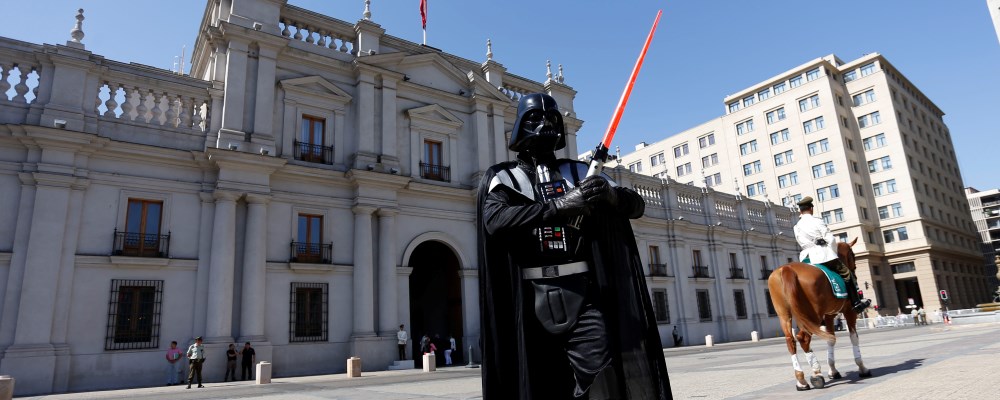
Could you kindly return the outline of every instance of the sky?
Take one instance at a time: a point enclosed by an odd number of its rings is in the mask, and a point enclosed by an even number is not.
[[[984,0],[844,0],[833,2],[791,0],[636,0],[625,2],[586,0],[509,0],[503,1],[429,0],[428,45],[474,61],[485,61],[486,39],[492,39],[494,58],[512,73],[543,82],[546,59],[564,66],[565,82],[578,92],[574,104],[578,118],[586,121],[577,138],[580,152],[596,146],[603,134],[658,9],[665,11],[614,140],[625,154],[640,142],[655,142],[724,114],[723,97],[813,59],[833,53],[846,62],[875,51],[882,54],[946,113],[944,120],[951,132],[965,185],[981,189],[1000,188],[995,156],[1000,140],[1000,125],[994,120],[1000,92],[1000,45]],[[206,3],[202,0],[149,1],[145,0],[41,0],[33,1],[2,1],[0,9],[6,17],[0,27],[0,36],[36,43],[63,44],[68,39],[77,8],[85,8],[84,42],[88,50],[113,60],[139,63],[170,69],[185,44],[190,55]],[[372,0],[372,20],[383,27],[387,34],[420,43],[421,39],[419,0]],[[364,0],[288,0],[292,4],[346,21],[357,21],[362,15]]]

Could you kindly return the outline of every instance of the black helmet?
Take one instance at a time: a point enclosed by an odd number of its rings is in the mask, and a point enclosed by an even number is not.
[[[562,117],[554,98],[546,94],[540,93],[535,93],[522,96],[518,106],[517,118],[514,123],[513,129],[508,147],[512,151],[519,152],[527,150],[552,151],[562,149],[566,144],[566,135]]]

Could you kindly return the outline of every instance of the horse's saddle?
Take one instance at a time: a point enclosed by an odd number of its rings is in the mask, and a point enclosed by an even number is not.
[[[818,268],[825,274],[831,285],[835,297],[839,299],[846,298],[848,295],[845,282],[842,276],[826,267],[819,264],[812,264],[807,257],[803,262]]]

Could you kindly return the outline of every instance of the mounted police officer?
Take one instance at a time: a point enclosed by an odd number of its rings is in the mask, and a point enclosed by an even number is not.
[[[483,341],[483,399],[536,399],[625,398],[634,393],[636,398],[669,399],[670,393],[658,335],[649,300],[629,219],[642,217],[645,203],[634,190],[616,186],[606,175],[586,177],[587,164],[571,159],[557,159],[554,152],[566,146],[566,134],[562,116],[553,97],[539,93],[521,97],[508,148],[517,153],[516,161],[500,163],[486,171],[479,190],[481,312]]]
[[[840,261],[836,252],[833,248],[834,236],[823,220],[813,215],[813,199],[808,196],[797,203],[800,210],[800,218],[794,227],[794,233],[797,241],[802,248],[799,259],[803,262],[822,265],[836,272],[842,276],[847,286],[848,297],[855,312],[860,313],[870,305],[871,301],[866,299],[862,301],[859,295],[856,279],[853,273],[844,263]]]

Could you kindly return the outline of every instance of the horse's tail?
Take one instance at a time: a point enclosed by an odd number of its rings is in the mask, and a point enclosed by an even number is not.
[[[796,318],[799,328],[807,332],[815,335],[827,341],[834,339],[834,335],[821,329],[822,318],[815,311],[808,299],[802,291],[795,272],[789,264],[780,269],[780,277],[785,298],[788,303],[793,316]]]

